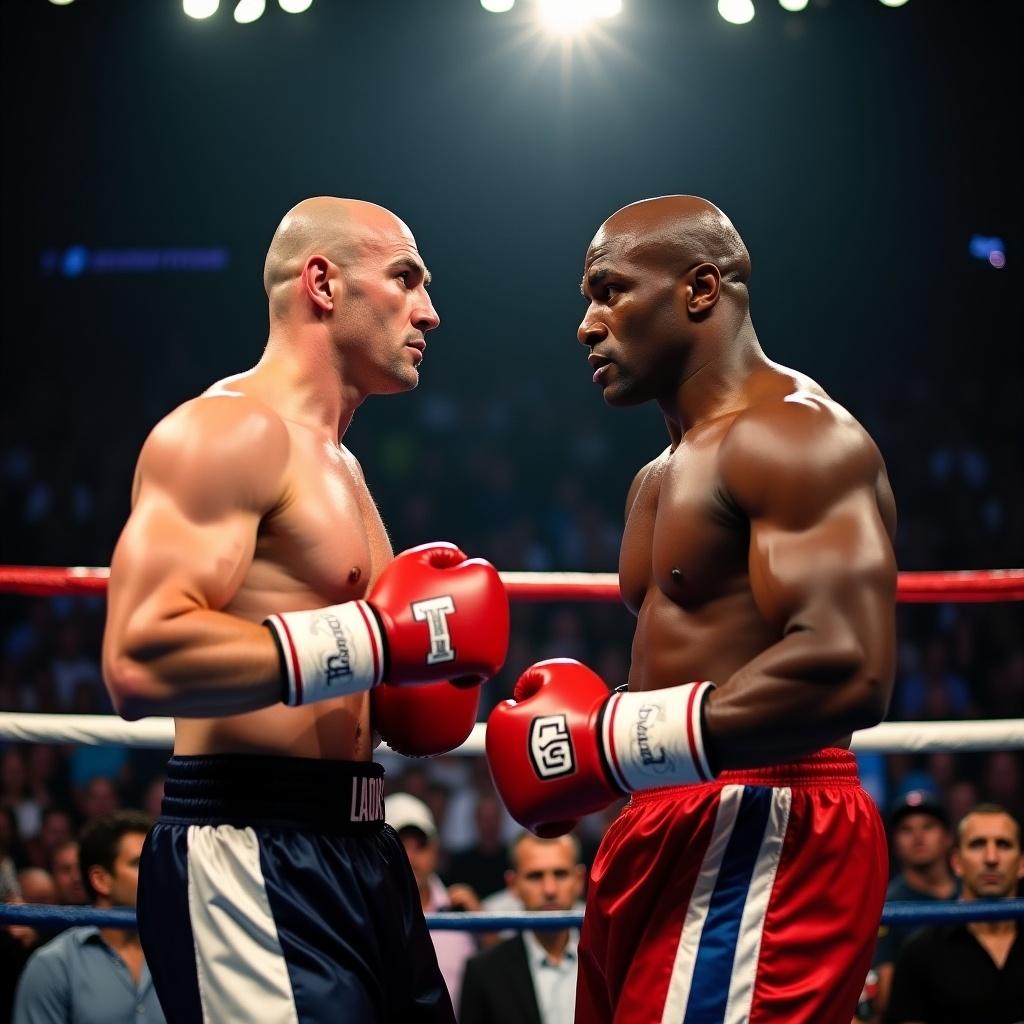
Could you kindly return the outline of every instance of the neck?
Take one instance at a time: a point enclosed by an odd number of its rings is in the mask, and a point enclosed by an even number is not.
[[[967,926],[969,931],[979,939],[992,938],[1001,938],[1015,935],[1017,926],[1013,919],[1001,921],[969,922]]]
[[[348,428],[356,410],[366,397],[355,385],[346,381],[344,370],[325,330],[317,325],[306,325],[295,328],[275,324],[271,331],[265,351],[256,367],[245,376],[249,384],[283,417],[327,434],[340,443]]]
[[[903,871],[904,879],[911,887],[940,898],[949,898],[955,890],[955,882],[943,861],[938,861],[922,867],[905,867]]]
[[[533,931],[532,933],[547,954],[557,962],[561,959],[569,940],[569,930],[561,931]]]
[[[114,949],[122,951],[141,948],[137,931],[117,928],[101,928],[100,933],[102,938],[107,945]]]
[[[771,365],[759,344],[748,314],[744,319],[738,331],[731,339],[714,340],[702,350],[699,345],[695,346],[691,368],[673,394],[659,402],[666,420],[673,445],[693,426],[744,406],[748,400],[744,390],[748,380],[755,371]]]

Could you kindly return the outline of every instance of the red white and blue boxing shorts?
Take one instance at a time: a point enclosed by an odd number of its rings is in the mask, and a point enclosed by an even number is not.
[[[855,760],[847,750],[826,749],[799,762],[760,769],[723,772],[713,783],[663,788],[636,794],[605,835],[594,863],[580,945],[576,1024],[849,1024],[869,968],[885,894],[889,865],[884,827],[873,801],[860,786]]]
[[[453,1008],[422,913],[419,894],[403,845],[383,819],[383,767],[377,764],[232,754],[200,757],[173,757],[168,765],[162,814],[145,842],[140,868],[137,909],[140,936],[162,1008],[172,1024],[226,1024],[248,1020],[262,1024],[454,1024]]]

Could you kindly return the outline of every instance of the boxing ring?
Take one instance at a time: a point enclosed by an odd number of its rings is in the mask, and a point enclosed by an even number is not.
[[[970,752],[1024,749],[1024,719],[999,719],[986,721],[885,723],[854,734],[851,749],[856,753]],[[174,737],[173,721],[162,717],[128,722],[111,715],[76,715],[0,712],[0,741],[121,746],[171,749]],[[899,574],[897,600],[903,603],[988,603],[1024,600],[1024,568],[986,571],[908,572]],[[511,602],[608,602],[620,600],[616,573],[546,573],[502,572],[501,577]],[[40,597],[65,596],[100,596],[106,593],[109,569],[94,567],[1,566],[0,593]],[[1024,898],[963,903],[905,902],[886,904],[882,919],[884,923],[923,924],[991,920],[1024,919]],[[135,927],[135,912],[129,908],[104,910],[88,907],[0,904],[0,924],[24,924],[43,930],[86,924],[102,927]],[[490,932],[506,929],[557,929],[580,926],[580,913],[540,912],[503,913],[461,912],[427,914],[430,929]],[[468,740],[453,753],[476,757],[483,753],[486,725],[478,722]]]

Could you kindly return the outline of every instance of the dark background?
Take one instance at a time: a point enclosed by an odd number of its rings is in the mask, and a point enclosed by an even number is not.
[[[408,222],[434,275],[433,297],[441,315],[415,392],[365,403],[344,441],[360,459],[397,548],[446,537],[506,570],[615,570],[624,496],[632,477],[667,441],[655,409],[606,410],[574,334],[585,307],[578,290],[584,252],[598,225],[620,205],[653,195],[688,191],[709,197],[733,218],[753,255],[752,316],[770,356],[811,374],[865,423],[885,454],[900,508],[897,555],[902,569],[1000,568],[1024,563],[1024,505],[1020,269],[1020,34],[1015,3],[915,0],[894,11],[873,0],[821,0],[799,15],[760,0],[753,24],[733,27],[717,16],[714,0],[625,0],[625,13],[571,46],[542,35],[525,0],[508,16],[487,15],[475,0],[317,1],[306,15],[288,17],[273,4],[255,25],[235,25],[229,1],[207,22],[186,19],[177,0],[81,0],[65,8],[22,0],[3,9],[2,442],[0,446],[0,563],[106,565],[128,508],[133,461],[146,432],[177,403],[258,360],[268,329],[261,276],[266,247],[282,214],[301,198],[324,193],[385,204]],[[1024,648],[1020,604],[901,607],[899,672],[893,719],[1024,716]],[[84,712],[108,708],[96,664],[103,604],[7,597],[0,601],[0,708]],[[627,674],[631,618],[615,605],[517,606],[507,669],[489,686],[482,710],[509,692],[516,674],[541,656],[580,656],[614,685]],[[957,812],[981,795],[1021,804],[1021,756],[892,757],[871,783],[880,801],[924,780]],[[225,271],[63,275],[59,259],[76,244],[91,250],[224,248]],[[972,234],[1002,238],[1008,263],[998,270],[968,253]],[[154,769],[129,771],[137,797]]]
[[[814,376],[874,430],[893,469],[898,498],[914,482],[897,447],[964,429],[983,411],[983,446],[1022,436],[1019,278],[1020,84],[1016,4],[913,1],[897,11],[867,0],[835,0],[792,15],[763,0],[753,24],[724,23],[711,0],[636,0],[584,42],[567,46],[537,31],[531,3],[494,17],[472,0],[373,3],[316,2],[305,16],[287,16],[273,4],[255,25],[235,25],[228,2],[208,21],[188,20],[175,0],[82,0],[66,8],[24,0],[4,9],[3,345],[5,433],[60,461],[62,473],[87,479],[102,512],[68,559],[106,561],[126,508],[132,459],[146,430],[174,404],[258,359],[267,329],[261,274],[264,251],[281,214],[300,198],[321,193],[367,198],[392,208],[409,223],[435,276],[434,298],[442,318],[416,393],[363,407],[347,439],[375,483],[374,446],[399,422],[419,423],[433,396],[450,397],[458,425],[471,429],[491,417],[493,450],[528,445],[537,486],[565,474],[568,449],[583,436],[600,434],[599,502],[618,513],[631,476],[663,443],[653,410],[605,411],[573,335],[584,308],[577,289],[585,246],[601,221],[621,204],[652,195],[685,191],[710,197],[733,218],[753,254],[753,318],[767,353]],[[95,248],[224,246],[231,256],[227,272],[63,276],[41,270],[42,253],[74,244]],[[473,473],[448,472],[432,480],[438,530],[460,525],[472,505]],[[66,545],[46,532],[5,542],[6,562],[61,562]],[[1009,262],[1000,272],[968,255],[975,231],[1004,238]],[[1003,524],[1022,518],[1012,504]]]

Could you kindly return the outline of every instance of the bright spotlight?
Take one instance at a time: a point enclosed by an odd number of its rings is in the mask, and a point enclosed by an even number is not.
[[[73,0],[50,0],[51,3],[57,6],[66,6],[73,2]]]
[[[491,13],[505,13],[511,10],[514,6],[515,0],[480,0],[482,8]]]
[[[293,14],[300,14],[306,12],[312,4],[313,0],[278,0],[280,8],[286,13]]]
[[[183,0],[183,10],[186,15],[195,19],[203,19],[208,18],[217,12],[219,5],[219,0]]]
[[[779,0],[780,6],[785,10],[789,12],[796,12],[803,11],[808,6],[809,0]]]
[[[723,19],[732,24],[741,25],[749,23],[755,17],[755,12],[752,0],[718,0],[718,12]]]
[[[550,31],[567,35],[581,31],[595,18],[612,16],[621,10],[621,0],[538,0],[539,15],[543,23]]]
[[[886,6],[892,8],[897,8],[902,6],[906,4],[909,0],[880,0],[881,3]]]
[[[266,4],[265,0],[238,0],[233,16],[235,21],[240,24],[248,24],[253,22],[260,18],[265,11]]]

